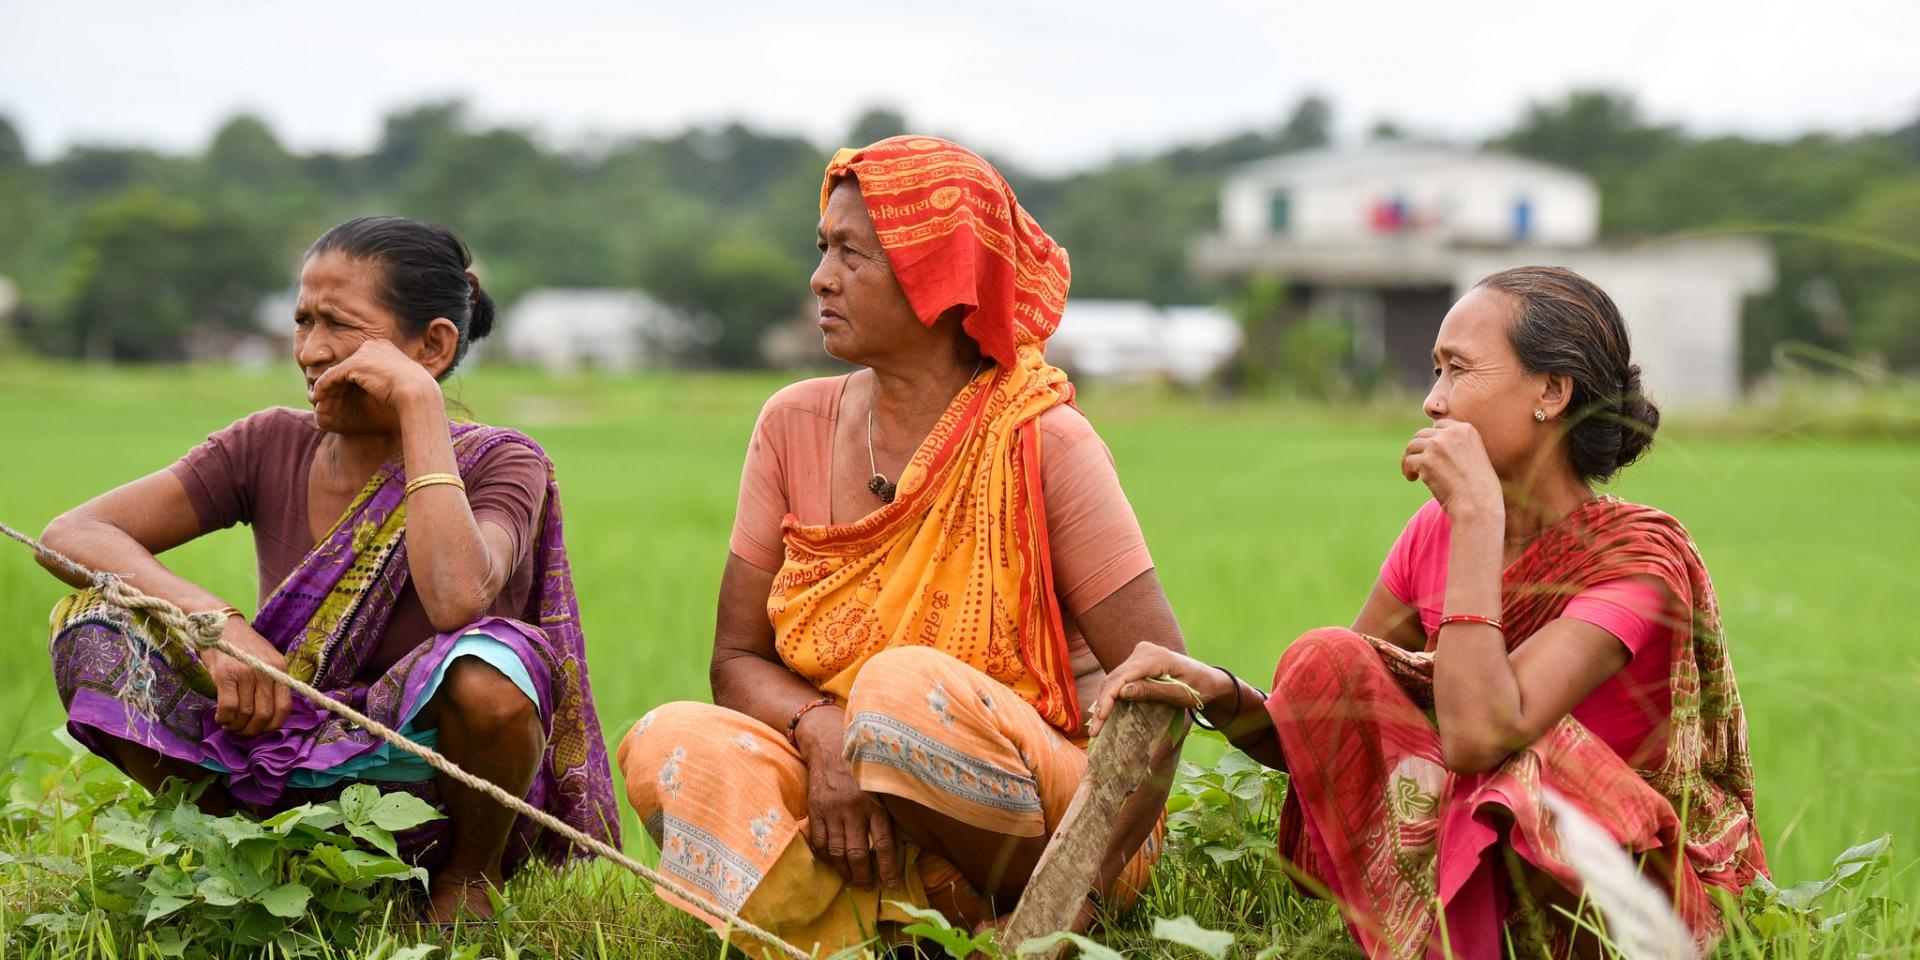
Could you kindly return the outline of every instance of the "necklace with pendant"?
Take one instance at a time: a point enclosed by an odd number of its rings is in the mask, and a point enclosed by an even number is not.
[[[873,440],[873,412],[875,404],[870,394],[867,415],[867,443],[871,475],[866,485],[868,490],[884,503],[891,504],[895,500],[897,493],[897,483],[890,481],[878,471]],[[984,357],[977,364],[968,380],[969,384],[977,377],[984,364]]]

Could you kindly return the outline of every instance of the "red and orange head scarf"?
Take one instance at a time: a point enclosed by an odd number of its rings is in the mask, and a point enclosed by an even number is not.
[[[1041,347],[1058,326],[1071,278],[1068,256],[1020,205],[1006,180],[980,156],[948,140],[922,136],[898,136],[860,149],[840,149],[828,164],[820,196],[822,212],[837,181],[850,176],[857,179],[871,219],[896,276],[918,317],[929,326],[955,305],[964,309],[963,329],[978,343],[983,354],[1005,367],[1016,366],[1018,347]]]
[[[919,318],[929,325],[956,305],[964,310],[963,329],[995,363],[960,391],[901,475],[896,500],[853,524],[806,526],[789,517],[785,529],[786,556],[768,599],[777,648],[786,664],[825,692],[844,698],[866,660],[887,647],[911,644],[939,648],[1012,688],[1054,727],[1078,734],[1080,720],[1060,609],[1054,589],[1041,484],[1039,415],[1073,397],[1065,374],[1044,362],[1042,345],[1058,324],[1068,287],[1067,254],[1021,209],[1003,178],[980,157],[950,142],[930,137],[899,137],[835,155],[826,172],[821,204],[839,179],[854,176],[894,273]]]

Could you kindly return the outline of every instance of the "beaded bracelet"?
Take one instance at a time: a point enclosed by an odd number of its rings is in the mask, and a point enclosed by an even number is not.
[[[1504,630],[1502,622],[1497,618],[1468,614],[1450,614],[1442,617],[1435,629],[1436,633],[1442,628],[1454,623],[1471,623],[1489,626],[1497,630]]]
[[[797,740],[797,726],[801,719],[809,712],[817,708],[837,705],[837,701],[830,697],[823,697],[804,704],[796,710],[790,718],[785,734],[788,741],[796,749],[800,749]]]

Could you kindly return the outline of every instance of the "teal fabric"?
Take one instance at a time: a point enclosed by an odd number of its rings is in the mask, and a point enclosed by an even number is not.
[[[539,708],[540,696],[526,667],[508,645],[484,633],[475,631],[457,639],[448,655],[436,669],[398,731],[408,739],[430,749],[438,749],[438,728],[416,729],[413,723],[416,714],[435,695],[452,663],[462,657],[474,657],[492,666],[508,679]],[[289,787],[305,789],[325,788],[347,780],[367,780],[389,782],[415,782],[430,779],[437,774],[425,761],[382,742],[377,748],[326,770],[295,770],[289,780]],[[204,762],[204,766],[223,772],[231,772],[211,762]]]

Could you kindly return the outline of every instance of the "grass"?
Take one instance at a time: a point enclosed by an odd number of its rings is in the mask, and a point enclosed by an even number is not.
[[[1665,508],[1686,522],[1711,566],[1749,715],[1764,834],[1776,878],[1823,877],[1835,852],[1884,832],[1909,845],[1920,832],[1920,656],[1911,606],[1920,578],[1920,448],[1907,407],[1864,417],[1851,405],[1843,429],[1824,430],[1818,406],[1797,405],[1670,426],[1648,462],[1629,471],[1617,492]],[[1134,390],[1087,389],[1080,402],[1110,446],[1192,650],[1253,679],[1267,675],[1289,639],[1317,625],[1350,621],[1399,527],[1424,496],[1394,471],[1403,439],[1421,422],[1415,404],[1338,411],[1279,402],[1223,404]],[[713,608],[745,439],[759,405],[784,379],[774,375],[562,380],[487,369],[448,388],[479,419],[525,429],[557,459],[601,718],[611,740],[654,704],[704,697]],[[266,404],[303,402],[290,371],[138,370],[0,364],[0,433],[14,459],[0,477],[0,519],[32,533],[64,508],[142,472],[161,469],[207,433]],[[595,937],[636,937],[609,955],[672,956],[713,953],[694,928],[634,891],[626,878],[598,869],[561,876],[531,874],[513,886],[514,934],[542,953],[594,952]],[[45,747],[61,716],[45,660],[45,614],[62,589],[17,547],[0,544],[0,752]],[[253,609],[254,569],[248,533],[232,529],[183,547],[166,558],[177,570]],[[1257,891],[1209,889],[1205,872],[1169,871],[1148,906],[1157,913],[1243,921]],[[1268,904],[1257,915],[1307,939],[1324,936],[1324,915]],[[1901,846],[1887,882],[1896,890],[1917,888],[1914,855]],[[628,814],[629,847],[647,846]],[[1846,952],[1873,952],[1867,933]]]

